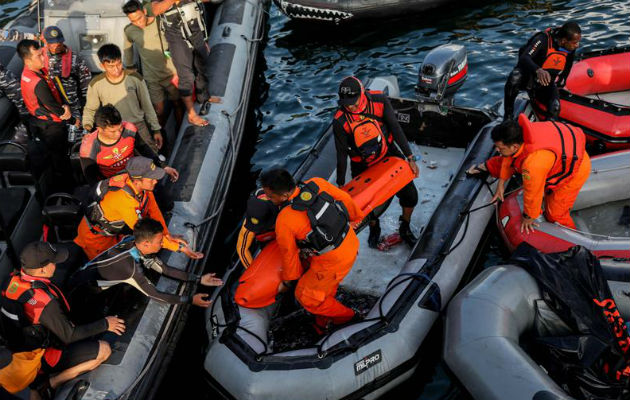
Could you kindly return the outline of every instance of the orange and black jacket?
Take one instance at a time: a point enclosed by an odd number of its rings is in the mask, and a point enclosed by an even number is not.
[[[66,103],[60,93],[46,69],[36,72],[25,67],[22,73],[21,80],[21,89],[24,102],[26,107],[31,115],[36,118],[47,121],[62,122],[60,117],[65,111],[62,106]],[[72,117],[66,122],[73,124],[77,121]]]
[[[526,73],[531,76],[536,76],[536,70],[544,66],[547,60],[551,54],[560,52],[566,54],[566,59],[563,70],[559,70],[551,68],[543,68],[550,73],[553,85],[558,77],[558,86],[563,87],[565,83],[573,64],[575,56],[575,51],[569,52],[562,52],[556,40],[556,35],[557,29],[546,29],[545,31],[539,32],[529,39],[527,43],[519,49],[519,59],[517,67],[519,67]]]
[[[92,132],[83,136],[80,151],[80,163],[85,177],[89,184],[93,185],[104,179],[109,178],[123,171],[128,160],[135,155],[140,155],[152,159],[156,165],[163,166],[163,164],[156,153],[143,141],[141,136],[137,134],[137,129],[133,123],[122,121],[123,130],[121,136],[117,142],[112,144],[105,144],[99,140],[97,132]]]
[[[76,325],[69,320],[68,315],[70,308],[62,292],[53,284],[48,279],[31,276],[22,271],[13,275],[2,291],[2,310],[1,316],[3,324],[4,334],[8,336],[9,343],[14,351],[28,351],[37,348],[53,346],[57,347],[82,340],[106,331],[108,327],[106,319],[102,318],[92,323],[81,325]]]
[[[346,110],[338,109],[335,113],[332,125],[335,139],[335,145],[337,157],[337,172],[336,185],[341,186],[345,183],[345,179],[347,168],[347,157],[356,157],[359,155],[350,150],[349,140],[351,140],[351,133],[348,125],[346,121],[346,114],[353,115],[361,115],[370,111],[370,117],[376,116],[389,143],[395,142],[406,157],[411,156],[412,152],[409,146],[408,141],[398,121],[393,108],[388,98],[384,94],[376,93],[366,92],[367,104],[364,111],[356,113],[350,113]]]

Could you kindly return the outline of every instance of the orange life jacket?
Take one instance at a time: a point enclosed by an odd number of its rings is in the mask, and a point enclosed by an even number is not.
[[[134,124],[124,121],[122,123],[123,130],[119,139],[115,144],[109,145],[104,145],[98,140],[98,136],[96,132],[89,133],[83,137],[80,152],[80,157],[94,159],[103,177],[109,178],[121,172],[126,166],[128,160],[134,155],[135,141],[137,130]]]
[[[72,66],[72,51],[70,47],[66,46],[66,51],[61,56],[61,60],[62,64],[61,69],[61,78],[66,79],[70,77]],[[47,47],[43,53],[45,64],[50,69],[50,53]]]
[[[91,200],[86,210],[86,218],[92,232],[108,236],[114,236],[122,233],[127,224],[123,220],[115,221],[110,221],[100,205],[101,202],[108,192],[112,191],[123,190],[138,201],[138,205],[135,210],[139,220],[148,214],[148,205],[149,197],[144,190],[137,194],[127,183],[129,176],[126,172],[101,181],[97,184]]]
[[[561,182],[573,176],[579,169],[584,157],[586,139],[582,129],[564,123],[552,121],[540,122],[530,122],[525,115],[521,114],[518,121],[523,129],[524,148],[522,152],[512,160],[512,166],[518,173],[522,173],[522,164],[528,155],[538,150],[550,150],[556,157],[554,164],[547,176],[545,188],[551,190],[558,186]]]
[[[25,67],[24,67],[21,78],[21,90],[24,103],[27,109],[31,115],[39,119],[46,120],[51,120],[57,122],[63,121],[56,115],[52,113],[40,104],[38,99],[35,94],[35,89],[38,83],[43,79],[44,79],[51,91],[55,99],[60,105],[64,104],[59,91],[50,77],[49,77],[47,69],[43,68],[40,73],[35,72]]]
[[[48,346],[50,338],[49,331],[40,324],[40,317],[45,307],[54,299],[58,299],[66,312],[70,310],[69,304],[60,289],[51,283],[49,279],[31,276],[27,274],[14,272],[7,286],[2,292],[2,307],[1,311],[3,322],[4,334],[10,337],[6,338],[13,347],[25,351]]]
[[[567,57],[567,52],[553,48],[553,39],[551,33],[551,28],[547,28],[544,32],[547,37],[547,51],[545,60],[542,66],[543,69],[549,71],[556,71],[559,73],[563,71],[566,65]]]
[[[353,162],[360,162],[372,165],[384,157],[387,152],[389,144],[393,142],[393,135],[384,133],[384,123],[383,119],[384,111],[384,103],[373,99],[370,95],[381,93],[374,91],[368,91],[365,95],[367,99],[366,105],[363,111],[356,113],[351,113],[343,108],[339,109],[335,116],[341,123],[345,132],[349,135],[348,140],[350,157]]]

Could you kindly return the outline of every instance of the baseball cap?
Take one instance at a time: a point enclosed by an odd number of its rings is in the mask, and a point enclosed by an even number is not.
[[[338,104],[342,106],[346,106],[355,104],[359,98],[361,94],[362,89],[360,81],[355,77],[351,76],[343,79],[339,87],[338,96],[339,94],[339,99]]]
[[[64,37],[62,31],[56,26],[47,26],[43,32],[43,36],[45,40],[48,44],[60,43],[64,42]]]
[[[165,173],[164,169],[156,166],[152,159],[140,156],[130,158],[127,162],[126,167],[127,172],[131,178],[141,178],[156,179],[158,180],[164,177]]]
[[[62,247],[58,247],[50,243],[38,241],[39,242],[31,242],[25,246],[20,255],[20,259],[22,268],[31,269],[40,268],[50,263],[56,264],[67,260],[69,253],[67,249]]]
[[[276,217],[279,209],[269,200],[266,200],[253,196],[247,202],[245,221],[245,228],[257,234],[263,233],[272,230],[275,223]]]

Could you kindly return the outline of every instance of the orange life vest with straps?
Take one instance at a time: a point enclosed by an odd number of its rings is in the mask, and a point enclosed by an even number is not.
[[[540,122],[530,122],[525,115],[521,114],[518,121],[523,129],[523,152],[512,160],[512,166],[518,173],[522,173],[522,164],[528,155],[538,150],[548,150],[554,153],[556,159],[547,177],[545,186],[546,190],[552,190],[564,181],[573,176],[579,169],[584,157],[586,139],[582,129],[564,123],[552,121]]]
[[[70,47],[66,46],[66,51],[61,56],[61,63],[62,61],[61,70],[61,78],[65,79],[69,78],[71,73],[72,67],[72,51]],[[47,47],[43,52],[45,64],[50,70],[50,53]]]
[[[113,236],[122,234],[126,226],[125,220],[110,221],[104,211],[100,204],[109,191],[113,191],[122,190],[134,198],[138,201],[138,205],[135,210],[139,220],[148,214],[148,209],[147,209],[149,198],[144,190],[137,193],[126,183],[130,175],[123,173],[99,182],[96,186],[86,210],[86,219],[92,232],[108,236]]]
[[[384,113],[384,103],[374,99],[369,95],[380,94],[380,92],[374,91],[367,91],[365,95],[367,99],[366,105],[363,111],[356,113],[352,113],[348,111],[343,107],[338,110],[335,117],[342,125],[344,130],[348,135],[348,150],[352,161],[372,165],[384,157],[388,150],[389,145],[393,140],[393,135],[385,133],[385,129],[383,117]]]
[[[119,139],[116,143],[109,145],[105,145],[99,141],[97,132],[93,132],[88,134],[83,137],[80,149],[80,157],[94,159],[103,177],[109,178],[121,172],[126,166],[128,160],[134,156],[135,140],[137,129],[133,123],[123,121],[122,126],[123,130]]]
[[[21,351],[29,351],[37,348],[48,347],[52,337],[47,329],[40,324],[40,317],[45,307],[54,299],[61,300],[60,303],[65,312],[69,312],[70,307],[61,290],[51,283],[49,279],[31,276],[23,272],[19,273],[14,272],[9,282],[2,292],[2,308],[0,309],[2,321],[3,333],[13,349]]]
[[[60,92],[50,77],[49,77],[47,69],[43,68],[40,73],[33,71],[26,67],[24,67],[21,78],[21,90],[24,103],[27,109],[31,115],[39,119],[46,120],[51,120],[57,122],[63,121],[56,115],[52,113],[40,104],[35,92],[35,88],[40,81],[44,79],[51,91],[56,101],[61,105],[63,104]]]
[[[547,37],[547,51],[545,60],[542,66],[543,69],[551,72],[552,71],[559,73],[563,71],[566,65],[567,57],[568,53],[564,51],[554,48],[553,44],[553,40],[551,32],[552,28],[547,28],[544,32]]]

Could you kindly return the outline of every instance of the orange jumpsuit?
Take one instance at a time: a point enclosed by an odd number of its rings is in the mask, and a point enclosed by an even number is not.
[[[556,160],[556,156],[552,151],[541,149],[527,155],[523,162],[521,171],[523,178],[523,190],[524,214],[535,219],[540,215],[544,199],[544,216],[550,222],[556,222],[562,225],[575,229],[575,225],[570,215],[570,211],[578,195],[581,188],[589,177],[591,169],[591,163],[588,155],[585,151],[583,160],[578,169],[572,176],[563,181],[551,192],[545,195],[546,181]],[[521,146],[518,152],[511,157],[503,157],[499,178],[507,180],[517,171],[511,166],[511,159],[518,157],[525,147]]]
[[[295,210],[289,206],[285,206],[279,213],[276,222],[276,238],[283,256],[282,279],[286,281],[291,281],[299,278],[295,291],[296,298],[305,309],[316,316],[316,324],[320,327],[325,327],[328,323],[341,324],[350,320],[354,315],[353,310],[336,301],[335,294],[340,283],[350,270],[356,258],[359,247],[359,242],[354,230],[350,228],[347,235],[341,244],[335,249],[324,254],[311,257],[309,269],[304,274],[300,259],[297,241],[305,239],[307,234],[311,231],[311,226],[305,211]],[[360,211],[348,193],[320,178],[314,178],[306,182],[311,181],[318,185],[320,192],[326,192],[335,199],[343,202],[348,211],[351,222],[357,222],[360,218]],[[296,188],[290,199],[299,194],[300,189]]]
[[[590,175],[591,165],[590,159],[585,149],[585,135],[580,128],[565,123],[552,121],[540,122],[532,122],[522,113],[517,120],[523,131],[523,143],[515,154],[508,157],[496,156],[487,161],[486,165],[490,174],[506,181],[515,173],[521,173],[523,180],[523,213],[531,218],[538,218],[544,200],[545,206],[545,218],[550,222],[554,222],[575,229],[575,225],[570,215],[570,211],[583,185]]]
[[[136,193],[135,197],[123,190],[111,190],[107,192],[100,203],[102,209],[107,220],[112,221],[123,221],[131,230],[139,218],[137,210],[142,202],[144,196],[148,196],[147,205],[141,217],[149,217],[160,222],[164,228],[164,235],[162,247],[175,252],[179,249],[179,243],[171,239],[164,219],[155,199],[153,192],[149,191],[143,191],[140,194],[131,184],[131,180],[127,177],[126,184]],[[89,259],[92,259],[104,251],[117,244],[123,235],[108,236],[97,232],[92,232],[85,216],[81,221],[78,228],[78,236],[73,241],[82,248]]]

